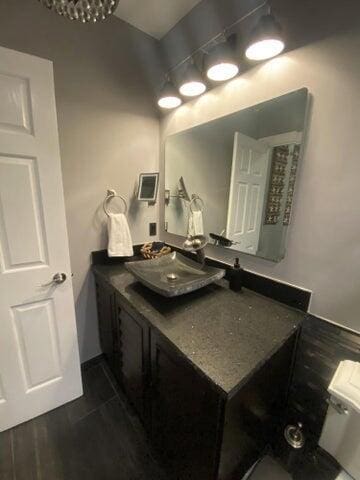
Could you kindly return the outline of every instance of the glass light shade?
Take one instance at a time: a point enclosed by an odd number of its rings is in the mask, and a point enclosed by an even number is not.
[[[203,80],[200,72],[194,64],[191,64],[185,73],[179,89],[180,93],[184,96],[190,97],[194,97],[200,95],[205,92],[207,87]]]
[[[234,63],[223,62],[212,66],[207,70],[207,74],[208,78],[214,81],[225,81],[230,79],[236,76],[239,71],[239,67]]]
[[[163,97],[158,100],[158,104],[161,108],[168,109],[176,108],[182,104],[182,99],[181,101],[180,97],[172,96],[166,96],[168,97]]]
[[[246,56],[248,59],[257,61],[269,59],[278,55],[283,51],[285,46],[284,42],[278,39],[264,39],[266,40],[261,40],[249,46],[246,51]]]
[[[235,56],[235,46],[236,36],[233,35],[224,41],[215,46],[205,59],[206,64],[207,76],[210,79],[217,82],[229,80],[238,74],[239,68]]]
[[[161,93],[159,97],[158,104],[161,108],[168,109],[176,108],[182,104],[182,101],[175,87],[172,82],[168,81],[163,88]]]
[[[182,95],[191,97],[200,95],[206,91],[206,86],[203,82],[197,81],[191,81],[182,84],[179,90]]]
[[[281,28],[280,24],[275,19],[272,15],[263,15],[260,19],[252,33],[247,47],[245,53],[246,57],[251,60],[258,61],[265,60],[279,55],[285,49],[285,43],[282,37]]]

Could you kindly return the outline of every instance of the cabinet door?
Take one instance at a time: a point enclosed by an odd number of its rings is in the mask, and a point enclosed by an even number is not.
[[[147,374],[149,362],[148,357],[148,326],[140,319],[128,313],[117,303],[119,331],[119,338],[121,357],[121,364],[122,384],[127,396],[135,408],[141,419],[146,423],[146,404]]]
[[[120,379],[120,365],[119,336],[115,308],[115,292],[110,286],[98,279],[96,282],[97,303],[99,327],[99,333],[101,349],[111,369],[117,378]]]
[[[211,386],[164,338],[152,331],[151,336],[152,384],[152,440],[171,478],[185,480],[213,480],[216,476],[216,466],[217,432],[219,420],[221,402],[218,394]]]
[[[262,457],[269,445],[275,447],[277,439],[283,437],[284,417],[294,346],[295,336],[293,335],[264,365],[251,376],[244,386],[229,399],[226,405],[225,420],[219,474],[219,480],[227,480],[240,479],[255,462]]]

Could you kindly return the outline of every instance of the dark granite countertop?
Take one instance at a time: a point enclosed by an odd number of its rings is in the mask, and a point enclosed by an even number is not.
[[[93,272],[114,287],[122,297],[123,302],[138,313],[157,329],[205,375],[223,392],[230,395],[240,388],[254,372],[258,369],[278,350],[300,325],[305,316],[303,312],[297,311],[248,290],[244,289],[242,293],[235,293],[227,288],[228,282],[222,280],[190,294],[172,298],[165,298],[153,292],[142,285],[121,265],[95,265]]]

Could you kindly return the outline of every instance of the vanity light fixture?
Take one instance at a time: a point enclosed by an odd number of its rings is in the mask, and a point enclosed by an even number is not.
[[[218,82],[229,80],[237,75],[239,71],[239,67],[235,59],[234,46],[230,44],[228,40],[225,41],[215,46],[213,50],[209,53],[205,61],[206,61],[207,77],[211,80]]]
[[[278,55],[285,49],[285,43],[282,34],[282,30],[280,24],[276,20],[271,13],[262,16],[252,32],[250,38],[248,45],[245,52],[246,57],[251,60],[258,61],[269,59]]]
[[[160,96],[158,100],[158,104],[161,108],[168,109],[172,109],[177,107],[182,104],[182,100],[178,93],[178,92],[173,83],[169,80],[167,80],[164,86],[161,91]]]
[[[192,62],[188,67],[183,77],[181,84],[179,88],[179,92],[184,96],[189,97],[193,97],[198,96],[205,92],[207,88],[202,76],[199,70]]]
[[[201,95],[208,89],[201,72],[200,72],[193,60],[199,56],[204,63],[204,71],[206,71],[207,78],[215,82],[221,82],[229,80],[239,74],[239,65],[235,53],[235,44],[236,34],[229,35],[236,25],[262,10],[263,14],[253,30],[244,53],[249,60],[259,61],[269,59],[281,53],[286,48],[280,24],[272,15],[268,0],[265,1],[226,27],[207,42],[193,51],[186,57],[170,68],[167,73],[167,77],[182,66],[189,64],[180,82],[179,92],[182,96],[191,98]],[[175,108],[181,104],[182,100],[177,92],[173,92],[175,88],[172,83],[169,87],[165,86],[157,105],[163,108]],[[168,87],[171,94],[165,94]]]

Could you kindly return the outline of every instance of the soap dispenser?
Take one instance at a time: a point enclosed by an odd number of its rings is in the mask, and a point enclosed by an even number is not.
[[[229,273],[230,273],[230,278],[229,283],[230,289],[236,292],[240,292],[242,289],[242,275],[243,271],[240,266],[239,258],[237,257],[236,256],[234,263],[234,264]]]

